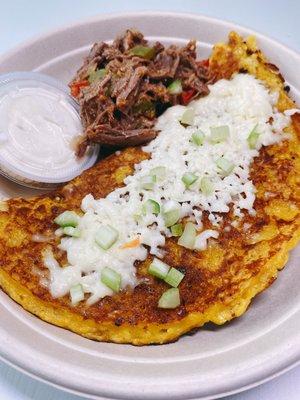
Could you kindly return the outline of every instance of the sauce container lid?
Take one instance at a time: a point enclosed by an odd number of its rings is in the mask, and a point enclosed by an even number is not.
[[[99,145],[89,146],[85,155],[79,159],[75,156],[75,141],[82,132],[82,127],[79,112],[79,106],[69,93],[69,88],[58,80],[44,74],[33,72],[15,72],[0,75],[0,174],[11,180],[24,186],[36,188],[50,188],[69,181],[91,166],[96,162],[99,152]]]

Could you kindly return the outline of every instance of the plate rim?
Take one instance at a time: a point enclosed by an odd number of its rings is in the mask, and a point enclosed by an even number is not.
[[[45,40],[53,35],[77,28],[90,22],[96,22],[107,19],[114,19],[130,17],[141,17],[158,16],[190,18],[194,20],[198,19],[199,21],[204,20],[212,24],[217,24],[232,30],[241,30],[251,35],[255,35],[258,39],[262,39],[271,46],[276,46],[289,53],[300,60],[300,54],[295,50],[287,46],[276,39],[265,35],[246,26],[240,25],[230,21],[216,18],[202,14],[194,13],[173,12],[161,11],[140,11],[136,12],[123,12],[99,14],[91,17],[85,18],[69,23],[35,36],[22,42],[16,46],[0,55],[0,64],[25,47],[34,45],[37,42]],[[62,385],[46,379],[5,358],[5,356],[0,354],[0,359],[9,365],[26,374],[26,375],[57,388],[64,390],[70,393],[82,395],[92,399],[110,399],[110,397],[101,397],[101,395],[95,397],[86,393]],[[217,394],[200,398],[205,399],[210,399],[242,392],[266,382],[284,373],[300,364],[300,350],[299,352],[299,360],[285,367],[280,368],[278,365],[277,370],[261,380],[257,380],[242,387],[235,388],[231,391],[227,391]]]
[[[32,379],[44,384],[48,385],[53,388],[61,390],[65,392],[79,396],[83,396],[87,399],[94,400],[116,400],[116,398],[111,397],[93,396],[77,390],[66,387],[46,379],[34,374],[20,366],[15,364],[8,360],[0,354],[0,360],[8,366],[23,374]],[[297,361],[279,371],[273,373],[266,378],[259,380],[248,385],[218,394],[210,396],[201,397],[198,399],[204,400],[209,400],[220,399],[229,396],[245,392],[259,386],[271,381],[281,376],[295,368],[300,365],[300,359]],[[197,400],[198,398],[191,398],[191,400]],[[183,400],[190,400],[187,398]]]
[[[90,22],[94,22],[108,18],[115,18],[135,16],[154,16],[159,15],[159,16],[184,17],[193,19],[198,18],[205,19],[209,21],[218,23],[228,27],[232,27],[232,29],[240,29],[245,30],[259,38],[262,38],[278,46],[278,45],[286,51],[288,51],[295,56],[300,58],[300,50],[299,52],[295,49],[274,38],[259,31],[253,29],[246,25],[242,25],[230,20],[213,17],[205,14],[200,13],[182,12],[162,11],[156,10],[152,11],[135,11],[103,13],[96,14],[96,15],[80,19],[76,19],[70,22],[51,29],[46,30],[44,33],[36,34],[29,38],[20,42],[6,51],[0,53],[0,64],[8,58],[19,51],[26,46],[30,46],[38,42],[56,34]]]

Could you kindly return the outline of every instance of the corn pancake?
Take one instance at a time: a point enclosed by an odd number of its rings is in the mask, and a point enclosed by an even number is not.
[[[139,345],[172,342],[185,333],[210,321],[220,325],[243,314],[254,296],[269,286],[277,278],[277,271],[283,268],[287,261],[289,252],[297,243],[300,237],[300,143],[300,114],[292,116],[293,125],[288,129],[292,139],[263,149],[252,165],[251,177],[257,189],[255,208],[257,212],[256,217],[247,215],[237,227],[222,231],[217,242],[213,243],[204,251],[191,251],[177,245],[175,238],[167,239],[165,262],[185,272],[185,277],[180,286],[181,306],[174,310],[157,309],[158,298],[168,288],[167,284],[152,277],[146,272],[151,258],[137,265],[137,273],[142,282],[133,290],[106,297],[89,307],[83,302],[72,308],[68,296],[54,300],[47,289],[40,284],[41,277],[48,276],[48,271],[43,265],[41,252],[47,246],[52,245],[56,257],[63,266],[66,261],[66,255],[56,248],[59,238],[49,239],[48,243],[32,241],[32,235],[53,233],[57,226],[53,222],[55,217],[65,210],[75,209],[79,212],[82,198],[90,192],[96,198],[103,197],[122,184],[124,177],[133,172],[134,165],[149,156],[138,148],[129,148],[104,160],[56,192],[31,199],[12,199],[1,204],[0,221],[0,285],[7,294],[27,310],[46,321],[95,340]],[[284,90],[284,82],[276,67],[268,63],[263,55],[256,47],[254,38],[248,38],[246,42],[235,33],[231,33],[228,44],[219,44],[214,47],[210,61],[210,70],[214,79],[229,78],[235,71],[247,71],[264,81],[266,85],[280,92],[278,107],[280,111],[295,107]],[[224,216],[223,227],[233,220],[230,213]],[[207,218],[204,222],[205,229],[210,227]]]

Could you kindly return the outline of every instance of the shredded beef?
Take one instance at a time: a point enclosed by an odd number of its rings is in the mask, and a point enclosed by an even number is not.
[[[82,122],[84,127],[84,135],[78,146],[77,153],[81,157],[90,143],[100,143],[105,145],[121,147],[142,144],[154,138],[157,133],[154,128],[156,119],[167,107],[177,104],[187,104],[190,100],[208,94],[208,67],[206,62],[196,61],[196,41],[191,41],[184,47],[171,46],[165,47],[158,42],[151,46],[140,32],[131,29],[126,31],[124,35],[118,38],[110,45],[103,42],[94,44],[89,54],[70,85],[72,95],[79,101]],[[172,94],[168,86],[175,80],[180,80],[182,88],[182,93]]]

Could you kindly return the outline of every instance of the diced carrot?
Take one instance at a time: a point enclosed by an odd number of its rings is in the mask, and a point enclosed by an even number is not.
[[[125,249],[134,248],[140,245],[140,239],[138,238],[137,238],[133,239],[133,240],[126,243],[121,246],[121,249]]]

